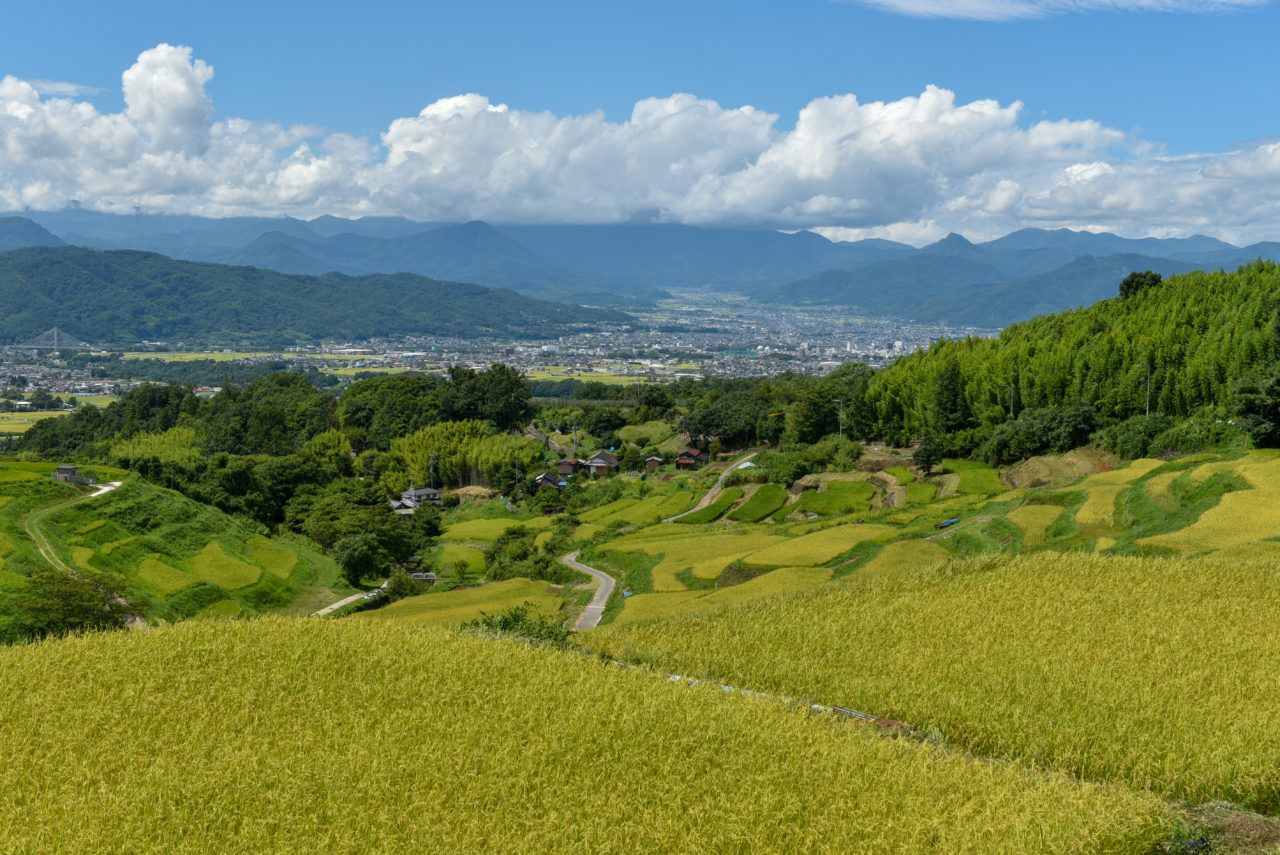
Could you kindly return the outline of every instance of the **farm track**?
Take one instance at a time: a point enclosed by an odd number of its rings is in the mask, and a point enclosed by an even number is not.
[[[107,482],[90,495],[61,502],[38,509],[27,514],[23,521],[24,529],[35,545],[43,558],[56,568],[66,573],[77,574],[76,570],[68,565],[59,558],[40,529],[39,524],[47,514],[55,510],[89,501],[118,488],[124,482]]]
[[[27,514],[23,521],[24,529],[42,557],[55,568],[65,573],[78,576],[80,572],[64,562],[57,555],[40,528],[40,524],[46,515],[55,510],[86,502],[106,494],[121,486],[123,482],[106,482],[89,495],[61,502],[38,509]],[[128,613],[124,618],[126,625],[131,628],[145,628],[146,624],[145,620],[140,614]],[[121,600],[120,604],[128,606],[127,602]]]
[[[561,557],[561,562],[573,569],[590,575],[599,581],[599,585],[591,600],[573,627],[574,631],[590,629],[598,625],[603,615],[607,602],[615,587],[614,577],[597,569],[581,563],[577,560],[579,552],[575,552]]]
[[[666,518],[661,522],[673,522],[686,515],[694,513],[712,504],[724,489],[724,482],[728,475],[755,456],[757,452],[751,452],[736,460],[724,470],[708,492],[693,508],[679,514]]]

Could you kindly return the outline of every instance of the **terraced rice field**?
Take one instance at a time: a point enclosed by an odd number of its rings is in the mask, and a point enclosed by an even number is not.
[[[722,681],[848,706],[937,730],[949,745],[980,756],[997,756],[1090,780],[1115,783],[1198,804],[1221,799],[1270,814],[1280,810],[1280,698],[1274,673],[1280,658],[1280,634],[1259,631],[1258,616],[1280,614],[1280,566],[1273,562],[1179,561],[1042,553],[948,564],[936,571],[851,576],[841,584],[699,616],[602,628],[588,637],[593,645],[621,659],[635,654],[666,669],[694,675],[713,672]],[[875,639],[875,645],[849,646],[850,638]]]
[[[511,528],[521,526],[532,529],[550,528],[554,523],[555,517],[540,516],[529,519],[501,518],[491,519],[477,519],[456,523],[447,527],[441,536],[441,540],[492,542]]]
[[[884,525],[865,524],[836,526],[786,540],[771,547],[751,554],[745,559],[749,565],[769,567],[806,566],[818,566],[828,562],[863,542],[895,536],[898,532],[895,527]]]
[[[798,502],[785,507],[781,513],[816,514],[822,516],[832,516],[868,510],[876,490],[866,481],[830,481],[821,490],[812,490],[802,493]]]
[[[1187,554],[1238,547],[1280,535],[1280,461],[1271,456],[1256,454],[1237,461],[1228,469],[1222,468],[1223,464],[1206,463],[1192,472],[1190,478],[1202,482],[1217,473],[1231,472],[1244,479],[1251,489],[1223,494],[1216,506],[1204,512],[1196,522],[1180,530],[1138,540],[1138,545],[1171,550],[1180,554]]]
[[[964,494],[995,494],[1003,492],[1005,488],[1001,482],[997,471],[987,464],[967,460],[946,458],[942,462],[943,471],[959,474],[957,492]]]
[[[21,698],[0,721],[0,815],[23,819],[0,826],[0,851],[36,854],[77,852],[351,852],[432,853],[855,852],[870,855],[929,852],[995,855],[1147,855],[1172,831],[1173,817],[1159,799],[952,754],[775,702],[671,682],[663,674],[617,668],[585,657],[372,618],[335,621],[200,621],[139,633],[120,633],[0,650],[0,697]]]
[[[1064,512],[1064,508],[1056,505],[1023,505],[1008,512],[1004,517],[1023,531],[1022,547],[1032,547],[1043,543],[1047,530]]]
[[[747,501],[729,514],[729,518],[736,521],[750,523],[759,522],[781,508],[788,499],[789,495],[785,487],[777,484],[762,484],[751,496]]]
[[[744,491],[739,488],[727,488],[713,502],[706,507],[688,514],[679,518],[678,522],[687,525],[703,524],[715,521],[725,514],[733,504],[742,498]]]
[[[563,600],[553,591],[547,582],[524,579],[511,579],[492,584],[437,593],[430,593],[402,599],[382,608],[354,614],[353,619],[401,622],[416,625],[430,624],[435,625],[454,626],[485,613],[498,613],[509,607],[527,602],[532,603],[540,612],[550,615],[558,614],[563,606]]]
[[[778,535],[752,531],[740,533],[728,528],[724,533],[698,533],[690,536],[666,538],[625,538],[604,544],[601,549],[628,552],[640,550],[650,555],[662,555],[662,559],[652,570],[652,583],[654,592],[682,591],[688,588],[677,576],[688,569],[696,579],[714,580],[729,564],[775,546],[796,542]]]
[[[1087,490],[1087,498],[1085,502],[1075,514],[1075,520],[1080,525],[1108,527],[1115,526],[1115,504],[1119,495],[1129,489],[1129,484],[1106,484],[1093,487]]]
[[[723,586],[709,591],[688,591],[637,595],[627,598],[623,609],[611,625],[625,624],[654,618],[693,614],[741,604],[780,593],[800,591],[815,587],[832,579],[830,568],[794,567],[774,570],[736,585]]]
[[[888,543],[869,561],[856,572],[862,575],[884,573],[891,574],[938,567],[952,556],[945,549],[933,542],[925,540],[904,540]]]

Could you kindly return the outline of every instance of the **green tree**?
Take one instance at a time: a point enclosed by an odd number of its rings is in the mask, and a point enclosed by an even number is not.
[[[1119,287],[1119,296],[1124,299],[1131,297],[1144,290],[1160,285],[1163,276],[1150,270],[1139,272],[1132,272],[1122,281]]]
[[[332,555],[341,568],[345,579],[353,586],[360,586],[365,578],[385,576],[391,565],[390,557],[380,545],[377,538],[369,531],[357,531],[342,536],[333,544]]]
[[[929,475],[934,467],[942,461],[942,453],[939,444],[931,433],[925,436],[913,454],[913,463],[925,476]]]
[[[82,631],[118,629],[125,627],[125,617],[128,612],[145,610],[145,604],[129,589],[127,580],[117,575],[108,573],[76,574],[64,572],[47,565],[36,565],[31,569],[25,582],[10,604],[11,613],[0,629],[0,637],[10,642],[37,639]],[[132,597],[135,601],[131,606],[127,597]]]

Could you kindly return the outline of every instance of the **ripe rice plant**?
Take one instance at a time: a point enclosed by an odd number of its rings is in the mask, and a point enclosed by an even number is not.
[[[234,590],[252,585],[259,580],[261,569],[228,556],[217,541],[211,541],[205,548],[189,562],[188,571],[196,579],[210,582],[227,590]]]
[[[598,630],[587,641],[621,659],[634,655],[688,675],[713,673],[726,682],[844,705],[939,730],[949,744],[976,754],[1043,766],[1085,779],[1114,782],[1193,802],[1225,800],[1267,813],[1280,811],[1280,696],[1274,687],[1280,635],[1260,630],[1259,616],[1280,614],[1280,566],[1272,562],[1149,559],[1042,553],[954,562],[934,571],[849,578],[811,592],[759,601],[749,608]]]
[[[639,550],[651,555],[662,555],[663,559],[652,570],[653,590],[657,592],[685,590],[686,586],[677,575],[688,568],[697,579],[714,580],[730,563],[774,546],[795,543],[796,540],[756,530],[740,531],[732,529],[683,537],[660,539],[624,538],[604,544],[600,549],[627,552]]]
[[[828,581],[832,576],[829,568],[795,567],[775,570],[737,585],[722,586],[710,591],[685,591],[636,595],[627,599],[622,611],[610,625],[626,624],[654,618],[699,613],[739,604],[780,593],[802,591]]]
[[[1164,461],[1147,458],[1141,458],[1133,461],[1124,467],[1094,474],[1085,478],[1075,485],[1073,489],[1088,489],[1099,486],[1129,485],[1133,483],[1147,474],[1164,465]]]
[[[1120,494],[1129,488],[1127,484],[1098,485],[1087,490],[1087,499],[1075,515],[1075,521],[1081,525],[1112,527],[1115,523],[1115,508],[1116,500]]]
[[[1022,547],[1031,547],[1041,544],[1049,527],[1063,514],[1065,508],[1055,505],[1024,505],[1006,513],[1005,518],[1023,531],[1023,536]]]
[[[898,530],[892,526],[867,524],[863,525],[844,525],[828,528],[785,541],[749,555],[745,560],[749,565],[769,567],[802,566],[818,566],[826,563],[861,543],[883,537],[888,538],[898,535]]]
[[[1251,485],[1253,489],[1223,494],[1216,506],[1204,512],[1196,522],[1178,531],[1140,539],[1138,545],[1166,549],[1185,554],[1237,546],[1270,538],[1280,533],[1280,459],[1267,462],[1237,461],[1233,471]],[[1203,466],[1192,473],[1192,477],[1201,470]]]
[[[481,612],[496,613],[514,605],[530,602],[540,612],[553,615],[561,611],[564,603],[547,582],[516,578],[488,585],[420,595],[399,600],[380,609],[356,613],[352,619],[404,622],[416,625],[429,624],[456,626],[465,621],[479,616]]]
[[[729,518],[740,522],[753,523],[758,522],[781,508],[788,498],[787,490],[782,486],[778,484],[767,483],[760,486],[747,502],[729,514]]]
[[[881,573],[896,573],[937,567],[952,557],[945,549],[932,541],[922,540],[903,540],[887,544],[869,561],[856,571],[862,575]]]
[[[973,759],[768,700],[678,683],[644,669],[624,670],[580,655],[373,618],[361,620],[217,621],[0,649],[0,696],[8,700],[0,725],[0,815],[18,820],[0,824],[0,851],[36,854],[77,852],[326,852],[431,853],[856,852],[866,855],[929,851],[971,855],[1145,855],[1172,832],[1170,810],[1150,796]]]

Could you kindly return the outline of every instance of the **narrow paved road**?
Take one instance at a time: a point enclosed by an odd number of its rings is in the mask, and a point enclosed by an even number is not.
[[[597,626],[601,619],[607,602],[615,587],[615,581],[612,576],[581,563],[577,559],[580,552],[574,552],[559,559],[566,565],[573,569],[587,574],[599,580],[599,586],[591,600],[574,626],[574,631],[589,629]]]
[[[707,494],[691,509],[663,520],[663,522],[672,522],[682,517],[703,509],[713,503],[722,491],[724,487],[724,482],[728,475],[755,456],[757,452],[752,452],[736,460],[726,469],[721,474]]]

